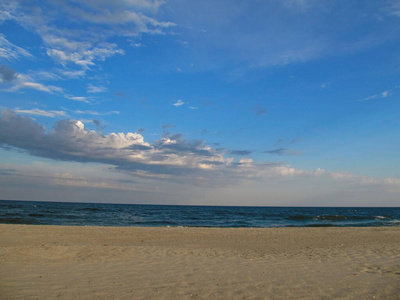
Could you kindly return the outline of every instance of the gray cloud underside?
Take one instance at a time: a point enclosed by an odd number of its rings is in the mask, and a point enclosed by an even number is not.
[[[7,83],[8,83],[12,82],[15,78],[17,74],[17,72],[13,69],[5,65],[0,65],[0,82]]]
[[[268,111],[264,108],[260,106],[256,105],[253,108],[253,112],[257,115],[255,116],[260,116],[266,114],[267,112]]]
[[[252,153],[252,151],[248,150],[230,150],[229,153],[235,155],[239,155],[244,156],[248,155]]]
[[[66,119],[56,122],[52,130],[47,133],[44,127],[28,117],[19,115],[9,110],[4,110],[0,119],[0,145],[4,148],[14,147],[26,151],[32,155],[56,160],[71,161],[87,163],[91,162],[107,164],[114,166],[114,170],[118,170],[138,176],[166,178],[174,180],[186,180],[187,178],[207,180],[211,181],[218,178],[230,177],[229,181],[235,177],[241,166],[248,166],[251,160],[233,162],[233,158],[225,158],[221,151],[205,145],[203,141],[199,140],[191,142],[187,141],[179,134],[163,138],[151,144],[145,142],[140,134],[134,133],[123,133],[103,135],[94,131],[86,130],[81,122]]]
[[[290,156],[302,154],[300,152],[294,151],[290,149],[281,147],[281,148],[276,149],[272,150],[265,151],[262,153],[265,153],[277,155],[290,155]]]
[[[312,177],[325,176],[329,178],[363,184],[382,184],[396,187],[400,187],[400,180],[395,178],[378,179],[337,172],[327,172],[323,169],[309,170],[298,170],[282,163],[271,162],[255,163],[249,158],[243,157],[235,162],[232,158],[227,158],[222,154],[230,151],[214,149],[206,145],[201,141],[188,142],[179,135],[164,137],[152,144],[146,143],[141,135],[136,133],[112,133],[105,135],[92,131],[86,130],[81,122],[66,119],[56,122],[52,130],[47,132],[44,127],[28,117],[19,115],[9,110],[4,110],[0,119],[0,147],[13,151],[25,151],[34,156],[57,160],[88,163],[99,163],[110,165],[111,170],[138,177],[205,186],[216,186],[237,184],[272,178],[299,176]],[[299,153],[283,148],[265,152],[273,154],[295,155]],[[13,169],[7,168],[0,175],[17,175]]]

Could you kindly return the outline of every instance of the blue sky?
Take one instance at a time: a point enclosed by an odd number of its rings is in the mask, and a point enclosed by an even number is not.
[[[400,78],[400,1],[318,1],[314,0],[224,1],[78,0],[58,1],[5,1],[0,4],[0,178],[0,199],[133,203],[233,205],[396,206],[400,204],[399,112]]]

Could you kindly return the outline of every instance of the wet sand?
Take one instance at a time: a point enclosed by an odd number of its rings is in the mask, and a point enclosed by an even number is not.
[[[372,228],[236,228],[199,228],[85,227],[14,225],[0,225],[0,299],[7,299],[400,299],[400,227]]]

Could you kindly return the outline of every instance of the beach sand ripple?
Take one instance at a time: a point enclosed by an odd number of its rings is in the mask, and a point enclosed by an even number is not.
[[[400,299],[400,227],[373,228],[195,228],[85,227],[10,225],[0,225],[0,298],[5,299],[248,299]]]

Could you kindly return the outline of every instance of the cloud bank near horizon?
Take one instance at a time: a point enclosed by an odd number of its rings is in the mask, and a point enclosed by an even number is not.
[[[2,154],[0,173],[5,188],[15,186],[12,197],[18,194],[24,181],[32,183],[25,195],[38,197],[49,187],[62,187],[69,193],[92,188],[98,195],[106,191],[154,193],[171,201],[186,189],[190,200],[195,192],[199,198],[208,192],[217,198],[218,190],[244,201],[286,195],[288,200],[304,193],[303,202],[320,190],[313,203],[328,203],[334,196],[324,196],[334,191],[341,200],[341,191],[352,204],[352,197],[374,199],[378,203],[383,193],[387,200],[399,195],[399,166],[398,113],[399,94],[398,67],[400,13],[398,0],[373,1],[361,0],[356,3],[341,3],[325,0],[251,0],[247,1],[231,0],[166,0],[61,0],[0,0],[0,111],[0,150]]]
[[[216,149],[209,146],[202,140],[188,141],[180,134],[175,134],[164,137],[151,143],[145,141],[143,136],[138,133],[111,133],[104,135],[93,130],[87,130],[82,122],[68,119],[63,119],[56,122],[51,130],[47,132],[43,126],[29,117],[18,115],[10,110],[3,110],[0,120],[0,146],[6,149],[18,148],[27,152],[33,156],[59,161],[87,163],[97,163],[112,166],[112,170],[136,177],[202,186],[210,186],[244,184],[251,182],[292,177],[323,177],[361,184],[382,184],[400,188],[400,180],[393,178],[379,179],[338,172],[329,172],[322,169],[310,170],[302,170],[296,169],[284,163],[270,162],[255,162],[251,159],[244,156],[236,160],[228,154],[247,155],[247,151]],[[74,179],[67,176],[63,182],[73,182]]]

